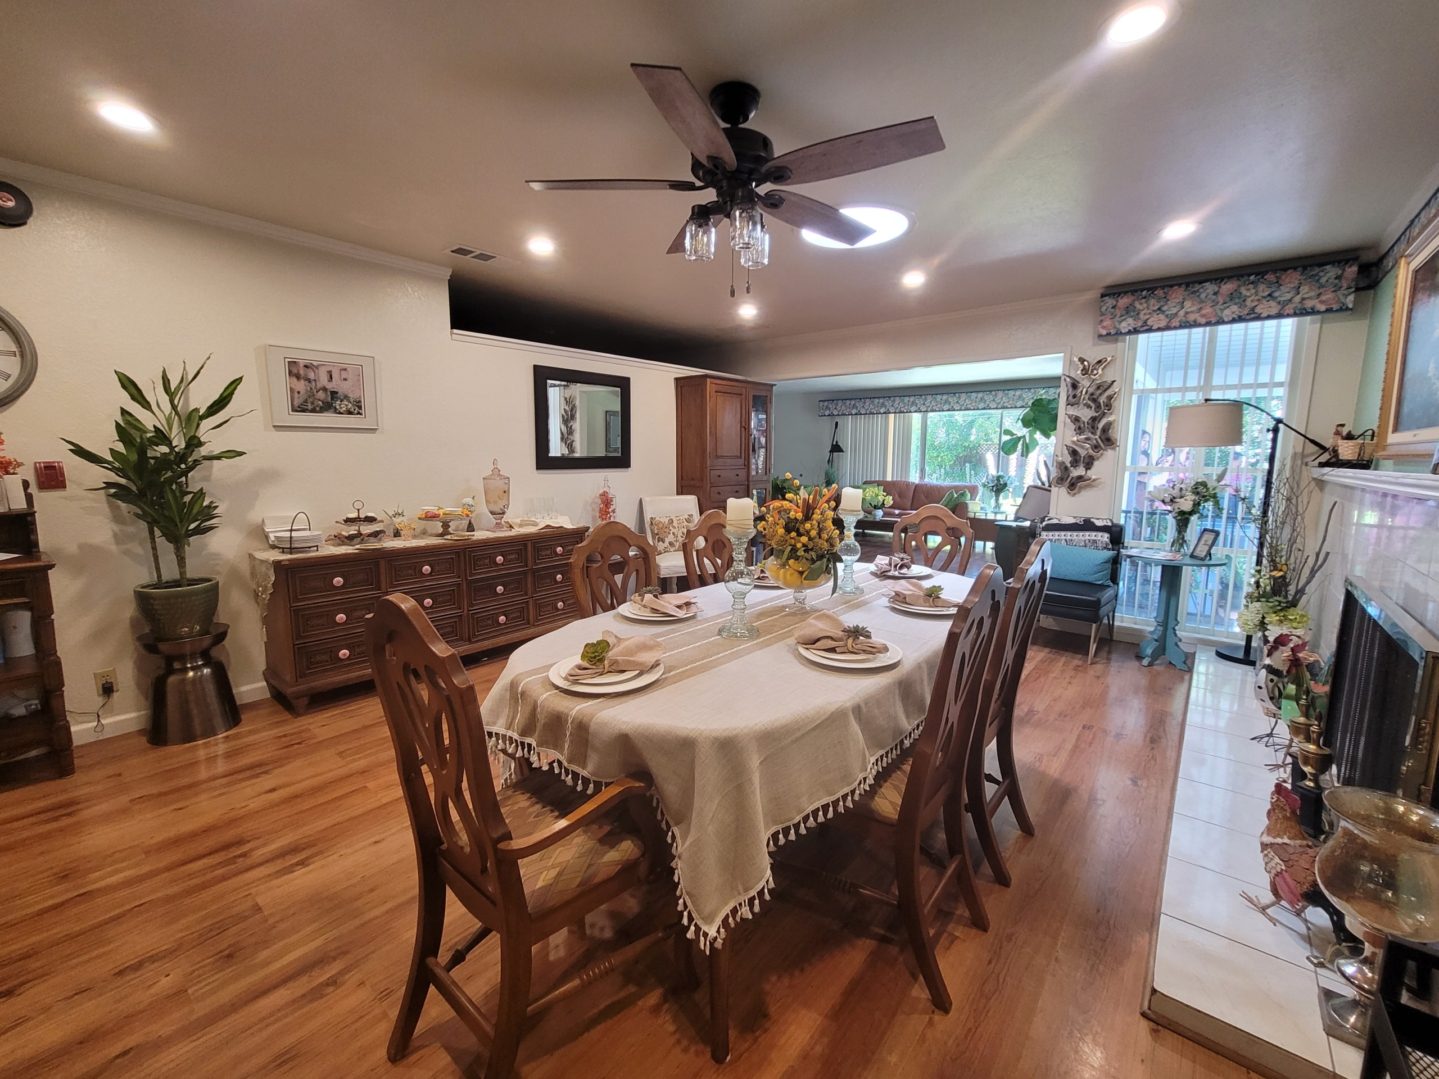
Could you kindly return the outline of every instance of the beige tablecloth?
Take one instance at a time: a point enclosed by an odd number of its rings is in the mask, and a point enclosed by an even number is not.
[[[824,669],[797,655],[792,635],[805,616],[781,611],[789,592],[757,589],[750,594],[751,617],[763,635],[752,641],[728,641],[715,635],[728,616],[730,597],[719,584],[695,591],[704,608],[696,620],[658,625],[633,622],[613,613],[575,622],[518,648],[484,703],[482,715],[494,746],[556,770],[584,789],[639,771],[653,776],[661,817],[675,854],[680,911],[704,949],[722,941],[727,927],[757,911],[772,885],[770,850],[851,804],[895,754],[912,740],[922,722],[949,619],[896,612],[887,606],[888,588],[866,576],[865,594],[857,597],[811,593],[811,606],[869,626],[875,637],[897,645],[905,656],[899,666],[878,673]],[[650,634],[663,640],[665,673],[657,683],[629,694],[591,699],[559,690],[548,681],[547,670],[560,659],[572,657],[606,628],[622,635]],[[970,579],[938,573],[932,580],[957,599],[968,593]]]

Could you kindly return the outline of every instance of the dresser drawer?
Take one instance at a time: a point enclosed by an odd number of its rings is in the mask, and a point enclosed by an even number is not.
[[[531,570],[532,593],[536,594],[557,591],[568,592],[572,591],[572,571],[570,565],[557,563]]]
[[[575,547],[581,541],[582,537],[572,535],[562,539],[537,539],[533,541],[534,561],[536,565],[559,562],[568,562]]]
[[[407,585],[422,584],[427,581],[457,578],[460,574],[461,554],[458,550],[419,555],[408,555],[387,560],[387,587],[391,590],[403,590]]]
[[[578,616],[579,612],[578,602],[571,593],[555,593],[549,595],[538,597],[533,601],[535,615],[534,620],[536,625],[550,623],[556,621],[566,621]]]
[[[711,487],[729,486],[738,484],[743,485],[747,483],[748,477],[743,469],[711,469],[709,473]]]
[[[467,551],[467,575],[471,576],[508,571],[514,568],[523,568],[529,564],[529,553],[526,545],[518,542],[513,544],[494,545],[489,544]]]
[[[453,612],[447,615],[431,618],[432,625],[444,640],[453,644],[462,642],[462,615],[457,612]]]
[[[470,607],[484,607],[506,604],[516,599],[521,599],[529,594],[529,580],[527,574],[513,574],[509,575],[489,577],[468,582]]]
[[[720,508],[724,508],[727,499],[748,497],[748,489],[741,484],[733,486],[711,486],[709,494],[711,503],[716,505]]]
[[[461,583],[456,580],[447,584],[442,583],[427,588],[418,584],[408,587],[398,588],[393,590],[411,596],[427,614],[433,617],[443,612],[458,610],[461,605]]]
[[[531,624],[529,603],[521,603],[474,611],[469,614],[469,637],[472,643],[480,643],[487,639],[503,636]]]
[[[297,677],[304,678],[343,668],[353,667],[365,664],[368,659],[365,635],[361,634],[353,634],[328,641],[310,644],[298,645],[295,650]]]
[[[292,573],[292,599],[297,602],[358,593],[379,591],[381,577],[379,561],[374,560],[356,560],[324,568],[300,569]]]
[[[294,636],[298,642],[333,636],[362,628],[367,617],[373,613],[377,596],[361,597],[342,597],[330,601],[293,609]]]

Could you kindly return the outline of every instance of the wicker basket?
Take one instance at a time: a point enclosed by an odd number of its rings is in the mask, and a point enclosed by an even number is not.
[[[1375,441],[1363,439],[1338,440],[1333,447],[1336,457],[1341,460],[1352,461],[1369,461],[1373,459]]]

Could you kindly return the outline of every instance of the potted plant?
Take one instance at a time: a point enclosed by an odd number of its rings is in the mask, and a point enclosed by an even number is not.
[[[191,373],[185,364],[175,379],[163,368],[158,388],[152,384],[153,401],[127,373],[115,372],[121,387],[145,418],[123,407],[115,424],[116,440],[105,456],[64,438],[71,453],[111,475],[99,488],[146,527],[155,579],[134,588],[137,605],[156,640],[180,640],[209,633],[218,603],[218,579],[211,577],[190,577],[188,558],[190,541],[217,528],[220,508],[194,480],[194,473],[205,463],[243,456],[243,450],[209,450],[209,437],[235,417],[218,418],[231,403],[243,377],[232,379],[214,400],[204,407],[187,407],[187,396],[208,362],[208,358]],[[158,546],[161,540],[171,549],[177,576],[165,579]]]
[[[862,508],[875,519],[880,519],[883,515],[883,509],[893,505],[893,497],[887,494],[882,486],[877,484],[870,484],[862,487]]]

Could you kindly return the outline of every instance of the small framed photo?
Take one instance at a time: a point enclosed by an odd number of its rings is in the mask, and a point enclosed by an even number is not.
[[[1220,535],[1219,530],[1211,528],[1205,528],[1200,531],[1190,552],[1190,557],[1201,560],[1209,560],[1212,550]]]
[[[378,430],[379,422],[375,357],[279,346],[266,346],[266,370],[271,409],[271,422],[274,427],[331,428]]]

